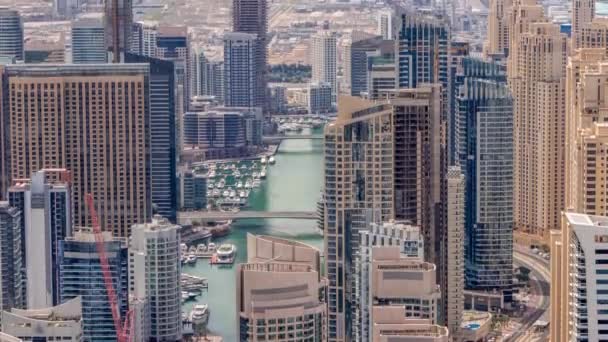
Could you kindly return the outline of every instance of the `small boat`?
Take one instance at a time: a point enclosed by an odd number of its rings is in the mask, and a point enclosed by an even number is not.
[[[265,179],[266,177],[266,171],[264,170],[262,170],[259,175],[259,176],[261,179]]]
[[[259,178],[259,173],[257,172],[253,172],[252,177],[257,178]]]
[[[215,258],[212,258],[212,262],[216,264],[233,264],[236,256],[236,246],[232,244],[222,244],[216,251]]]
[[[207,185],[208,190],[209,189],[213,189],[214,188],[214,184],[213,182],[209,182]]]
[[[194,246],[190,246],[188,250],[189,253],[195,253],[196,251],[196,247]]]
[[[234,190],[230,190],[229,197],[233,198],[236,197],[236,191]]]
[[[239,181],[236,186],[239,190],[240,189],[243,188],[243,184],[242,181]]]
[[[242,198],[246,198],[246,192],[244,191],[240,191],[239,193],[239,197]]]
[[[208,245],[208,251],[210,252],[215,251],[216,247],[216,244],[212,242],[211,241]]]
[[[266,164],[267,162],[267,161],[266,157],[262,157],[260,161],[262,165]]]
[[[214,189],[212,192],[212,197],[219,197],[221,194],[219,189]]]
[[[189,255],[188,255],[185,261],[185,264],[191,264],[189,265],[196,264],[197,259],[195,255],[191,254]]]
[[[259,179],[255,179],[252,184],[252,185],[254,188],[258,188],[261,184],[260,180]]]
[[[274,156],[271,156],[268,161],[269,164],[275,164],[276,160],[275,160]]]
[[[251,189],[252,188],[252,184],[251,180],[247,180],[244,186],[246,190],[247,189]]]
[[[224,190],[222,194],[222,197],[229,197],[230,193],[229,190]]]
[[[243,170],[246,170],[247,168],[247,166],[246,165],[242,165],[240,168]]]
[[[182,300],[188,301],[193,300],[195,300],[198,295],[197,293],[192,292],[182,291],[181,294]]]

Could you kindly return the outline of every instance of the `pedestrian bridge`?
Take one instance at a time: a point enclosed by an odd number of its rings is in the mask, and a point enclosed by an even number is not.
[[[282,219],[299,219],[314,220],[318,219],[316,211],[240,211],[236,212],[228,211],[188,211],[186,212],[178,212],[178,223],[183,224],[187,224],[193,221],[217,221],[230,220],[253,219],[271,219],[275,218]]]

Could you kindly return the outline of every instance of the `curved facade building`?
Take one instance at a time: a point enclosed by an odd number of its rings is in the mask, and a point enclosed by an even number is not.
[[[248,263],[239,265],[237,271],[237,306],[240,341],[288,340],[293,341],[326,341],[326,317],[327,307],[324,301],[326,281],[320,274],[320,252],[315,248],[305,244],[289,240],[267,236],[256,236],[249,234],[247,240]]]
[[[24,31],[21,17],[18,11],[4,7],[0,7],[0,56],[6,56],[13,57],[18,60],[24,61]]]

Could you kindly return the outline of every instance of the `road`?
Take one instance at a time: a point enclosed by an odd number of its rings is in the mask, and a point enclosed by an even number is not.
[[[531,341],[532,337],[530,336],[532,325],[538,320],[544,318],[543,320],[548,321],[547,317],[549,312],[550,297],[550,282],[551,276],[548,261],[543,259],[524,250],[516,248],[514,251],[514,263],[525,266],[531,270],[530,277],[537,293],[541,293],[540,304],[537,308],[526,313],[521,321],[522,327],[505,341],[510,342]]]

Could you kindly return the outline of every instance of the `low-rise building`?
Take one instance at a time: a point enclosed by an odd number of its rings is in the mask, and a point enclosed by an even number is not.
[[[60,305],[50,308],[26,310],[14,309],[1,312],[2,332],[10,337],[0,336],[0,341],[12,342],[21,340],[26,341],[54,341],[77,342],[83,341],[82,328],[82,303],[79,296]],[[9,339],[13,337],[17,339]]]
[[[372,310],[374,319],[372,326],[372,337],[371,341],[378,342],[389,342],[393,341],[406,342],[446,342],[450,341],[448,328],[442,326],[431,324],[428,320],[420,319],[414,319],[407,317],[407,310],[405,306],[374,306]]]

